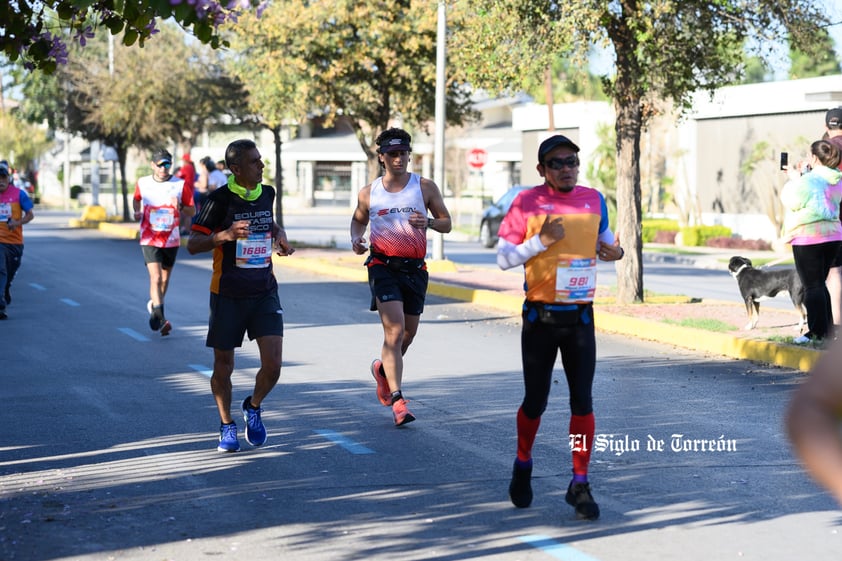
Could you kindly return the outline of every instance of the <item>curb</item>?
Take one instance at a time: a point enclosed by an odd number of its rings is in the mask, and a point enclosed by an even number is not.
[[[98,228],[101,231],[110,235],[124,239],[134,239],[136,240],[140,238],[140,232],[137,224],[132,225],[135,227],[130,227],[123,223],[99,222],[97,226],[90,226]],[[71,219],[71,226],[74,226],[73,222]]]

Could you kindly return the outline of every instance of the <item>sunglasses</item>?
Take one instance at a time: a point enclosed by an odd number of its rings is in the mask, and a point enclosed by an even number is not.
[[[161,168],[168,169],[172,166],[172,163],[168,161],[161,161],[163,162],[156,163],[156,166]]]
[[[574,155],[566,158],[553,158],[545,161],[545,166],[551,169],[556,170],[560,170],[566,167],[571,168],[577,167],[580,163],[578,157]]]

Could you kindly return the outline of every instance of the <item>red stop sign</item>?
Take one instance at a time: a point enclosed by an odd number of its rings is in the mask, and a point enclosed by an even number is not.
[[[480,169],[486,164],[488,155],[484,149],[479,148],[475,148],[468,151],[467,156],[467,162],[469,166],[476,169]]]

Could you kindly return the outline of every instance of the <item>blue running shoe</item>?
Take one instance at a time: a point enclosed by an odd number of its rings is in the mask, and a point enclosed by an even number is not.
[[[267,434],[261,419],[261,415],[262,409],[252,409],[250,406],[250,395],[243,402],[242,407],[244,419],[246,424],[245,431],[245,437],[248,443],[253,446],[258,447],[264,444],[267,438]]]
[[[237,428],[236,424],[232,422],[231,424],[220,424],[220,433],[218,451],[225,452],[239,452],[240,446],[237,435]]]

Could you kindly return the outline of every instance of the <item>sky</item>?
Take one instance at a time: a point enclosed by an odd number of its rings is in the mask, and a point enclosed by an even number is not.
[[[842,62],[842,0],[820,0],[824,7],[832,24],[828,29],[835,44],[835,49],[838,57]],[[591,53],[590,66],[591,72],[597,75],[610,74],[613,63],[611,53],[604,51]],[[773,70],[775,74],[775,80],[787,80],[789,62],[787,48],[781,46],[777,64],[773,64]]]

